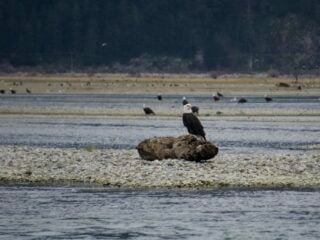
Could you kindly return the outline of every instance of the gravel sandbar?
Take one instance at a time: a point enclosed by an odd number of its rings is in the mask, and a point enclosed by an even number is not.
[[[175,159],[156,161],[149,161],[141,160],[136,150],[97,149],[87,148],[80,149],[70,148],[52,148],[17,146],[0,146],[0,183],[28,183],[49,184],[62,183],[85,184],[134,188],[167,187],[320,187],[320,155],[318,151],[307,151],[301,154],[287,153],[249,154],[219,153],[217,157],[203,163],[198,163]]]

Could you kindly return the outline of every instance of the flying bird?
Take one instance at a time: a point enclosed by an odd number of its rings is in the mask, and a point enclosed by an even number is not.
[[[205,133],[202,125],[200,121],[197,117],[192,111],[192,107],[191,104],[187,104],[183,106],[183,114],[182,118],[184,126],[186,127],[189,133],[194,135],[199,136],[205,140],[206,141]]]
[[[154,111],[150,108],[145,106],[145,104],[143,104],[143,109],[145,114],[148,115],[155,115]]]

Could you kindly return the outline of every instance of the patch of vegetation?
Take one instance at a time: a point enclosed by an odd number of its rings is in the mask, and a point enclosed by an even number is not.
[[[91,152],[95,150],[95,147],[92,145],[86,145],[82,148],[85,150],[89,152]]]

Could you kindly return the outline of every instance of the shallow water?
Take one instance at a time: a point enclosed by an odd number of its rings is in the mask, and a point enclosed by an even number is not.
[[[143,139],[156,136],[180,135],[187,132],[180,118],[138,117],[129,116],[119,117],[85,117],[81,116],[71,117],[51,117],[35,116],[31,117],[7,116],[0,119],[0,144],[7,144],[54,147],[82,147],[86,145],[92,145],[99,148],[133,148]],[[301,151],[320,144],[320,122],[318,116],[310,117],[293,116],[285,118],[276,116],[262,118],[254,117],[238,119],[237,117],[221,118],[208,117],[202,120],[207,135],[207,139],[216,143],[222,151],[237,152],[276,151]],[[159,102],[154,94],[83,94],[65,93],[51,94],[18,94],[12,95],[6,94],[0,96],[0,106],[7,107],[52,107],[119,108],[128,108],[140,109],[143,103],[148,103],[149,106],[165,109],[174,107],[181,108],[182,95],[177,94],[163,95],[163,100]],[[234,96],[227,96],[217,103],[212,103],[212,98],[208,95],[189,94],[187,97],[189,101],[195,103],[202,108],[213,106],[216,110],[220,107],[249,108],[279,109],[283,108],[308,109],[320,109],[319,96],[276,96],[271,103],[266,103],[262,96],[246,96],[250,103],[244,104],[238,104],[230,101]]]
[[[293,239],[320,239],[320,192],[316,190],[295,191],[281,190],[151,190],[123,190],[98,188],[44,187],[0,187],[0,239],[220,239]]]
[[[163,101],[158,101],[155,94],[101,94],[69,93],[45,93],[43,94],[30,94],[0,95],[0,106],[9,107],[63,107],[110,108],[140,108],[144,103],[153,108],[181,108],[181,103],[183,95],[179,94],[163,94]],[[266,103],[262,96],[254,96],[250,95],[246,96],[238,96],[232,95],[224,97],[218,102],[213,103],[211,94],[188,94],[185,95],[190,102],[202,108],[232,107],[237,108],[275,108],[286,109],[293,108],[316,109],[320,109],[320,95],[310,96],[296,95],[298,96],[274,96],[272,102]],[[245,97],[249,102],[245,104],[239,104],[231,101],[235,97]]]
[[[72,118],[60,117],[55,118],[49,117],[26,117],[12,116],[10,117],[0,118],[0,144],[26,145],[33,146],[60,147],[83,147],[87,145],[91,145],[97,148],[112,148],[125,149],[134,148],[143,139],[155,136],[176,136],[187,133],[180,118],[169,119],[153,118],[148,118],[144,117],[140,118],[125,117],[119,118],[98,118],[76,117]],[[320,145],[320,123],[312,117],[297,120],[295,117],[284,118],[266,118],[260,119],[254,118],[239,120],[233,118],[225,119],[217,119],[213,118],[202,121],[207,135],[207,139],[216,143],[219,147],[221,151],[230,152],[240,152],[275,151],[303,151],[310,146]]]

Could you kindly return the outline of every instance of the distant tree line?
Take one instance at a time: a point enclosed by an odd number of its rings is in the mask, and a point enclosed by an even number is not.
[[[211,71],[216,70],[239,71],[263,71],[274,69],[285,72],[295,71],[299,69],[318,69],[320,65],[320,1],[316,0],[0,0],[0,64],[12,66],[50,66],[70,70],[86,67],[105,67],[110,70],[128,66],[142,70],[161,71]]]

